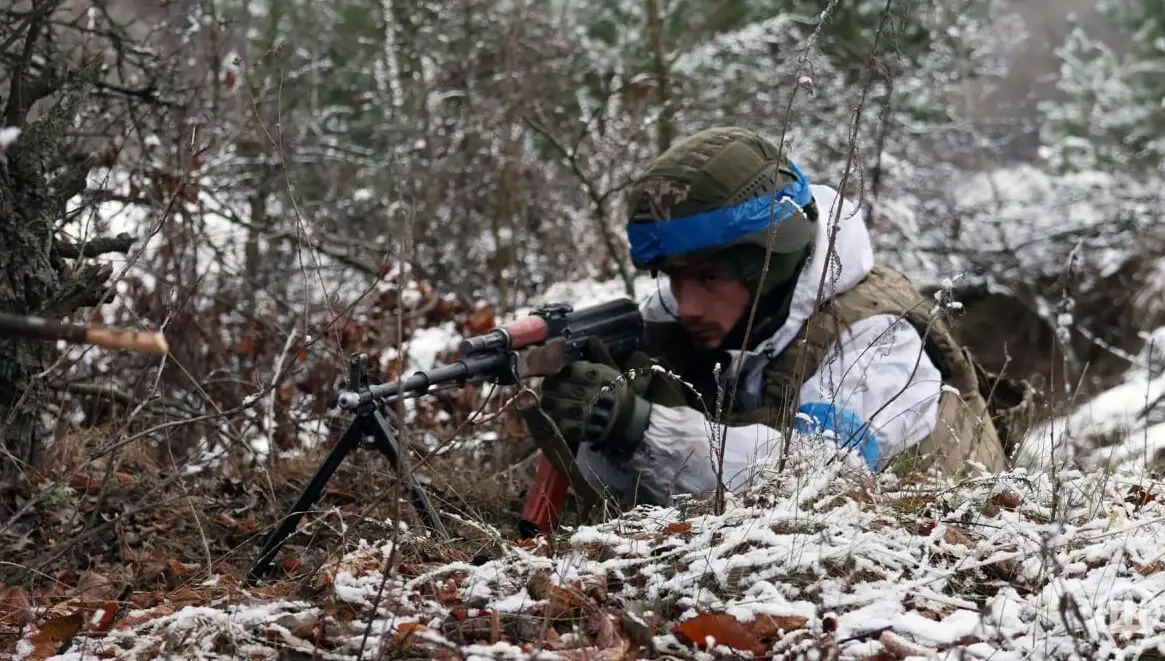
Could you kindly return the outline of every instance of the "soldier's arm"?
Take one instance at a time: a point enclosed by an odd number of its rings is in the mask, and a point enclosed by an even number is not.
[[[873,472],[880,470],[895,456],[920,441],[932,431],[936,423],[942,388],[941,374],[924,350],[921,336],[908,322],[895,315],[879,315],[858,322],[842,335],[837,346],[801,388],[798,428],[803,431],[818,428],[834,434],[838,443],[857,449]]]
[[[881,470],[889,460],[927,435],[935,424],[942,385],[939,372],[923,350],[921,338],[912,327],[892,315],[872,317],[852,326],[820,368],[802,386],[794,428],[802,433],[791,438],[784,450],[795,457],[838,457],[847,467],[863,475]],[[603,482],[623,491],[634,473],[641,486],[663,503],[673,492],[706,493],[714,491],[718,475],[715,449],[723,438],[724,456],[723,479],[726,487],[733,491],[751,485],[756,477],[772,467],[772,461],[782,450],[781,432],[762,423],[716,426],[700,411],[689,407],[654,405],[642,443],[624,465],[612,466],[597,454],[584,449],[579,456],[587,469],[604,475]],[[762,410],[754,418],[767,419]]]

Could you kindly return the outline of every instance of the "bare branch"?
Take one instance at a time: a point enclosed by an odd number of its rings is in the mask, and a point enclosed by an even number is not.
[[[136,239],[127,233],[122,233],[115,236],[98,237],[91,239],[80,245],[61,239],[57,239],[56,244],[57,253],[62,257],[73,259],[84,257],[92,258],[101,256],[110,253],[127,253]]]

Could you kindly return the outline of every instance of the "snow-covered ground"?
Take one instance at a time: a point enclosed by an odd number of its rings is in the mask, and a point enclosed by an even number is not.
[[[550,558],[543,543],[505,544],[499,556],[479,564],[451,553],[440,559],[404,529],[396,541],[365,542],[315,579],[320,595],[308,600],[279,596],[273,591],[191,587],[210,595],[180,608],[169,604],[123,613],[101,637],[78,638],[59,661],[95,658],[360,658],[418,658],[478,659],[799,658],[881,659],[1130,659],[1165,648],[1165,557],[1160,532],[1165,513],[1159,484],[1070,470],[1056,477],[1026,475],[1023,471],[950,485],[850,484],[828,469],[807,466],[799,477],[738,498],[719,516],[689,504],[636,510],[611,523],[563,531],[570,549]],[[36,629],[22,641],[16,659],[29,658]]]
[[[1034,428],[1020,448],[1018,461],[1033,471],[1074,464],[1086,469],[1105,471],[1136,472],[1155,461],[1165,465],[1157,456],[1159,452],[1165,453],[1165,327],[1148,334],[1148,340],[1136,363],[1127,371],[1121,383],[1089,400],[1080,403],[1068,414]]]

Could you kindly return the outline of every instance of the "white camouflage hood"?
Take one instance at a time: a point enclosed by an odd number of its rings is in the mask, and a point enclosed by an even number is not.
[[[760,388],[761,369],[768,361],[768,357],[779,355],[796,336],[820,300],[828,300],[853,288],[869,274],[874,266],[873,248],[863,212],[857,206],[841,197],[836,189],[826,185],[815,184],[811,186],[819,211],[816,240],[812,257],[797,279],[788,317],[781,327],[746,356],[746,365],[743,378],[747,392]],[[644,320],[655,323],[675,323],[676,319],[671,311],[678,308],[666,279],[662,279],[659,288],[640,304]],[[830,229],[838,227],[833,250],[828,250]],[[741,352],[732,350],[734,360],[739,359]]]

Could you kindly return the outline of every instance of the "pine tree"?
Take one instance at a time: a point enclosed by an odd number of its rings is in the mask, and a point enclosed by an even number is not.
[[[1124,54],[1079,27],[1072,30],[1058,52],[1062,63],[1058,90],[1065,100],[1043,104],[1046,121],[1041,137],[1044,144],[1043,155],[1050,167],[1059,172],[1116,169],[1142,173],[1162,172],[1165,161],[1165,1],[1105,0],[1100,6],[1106,16],[1132,38]]]

